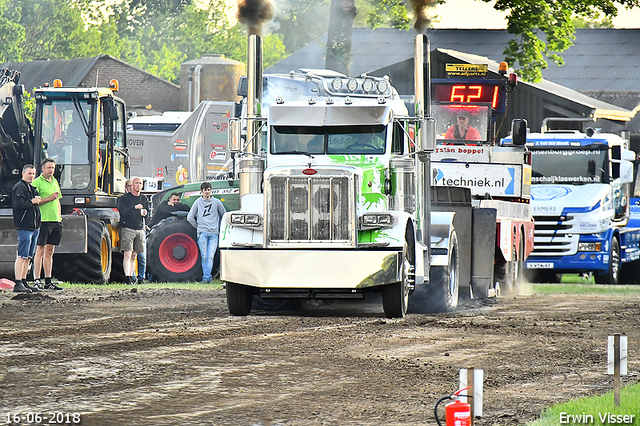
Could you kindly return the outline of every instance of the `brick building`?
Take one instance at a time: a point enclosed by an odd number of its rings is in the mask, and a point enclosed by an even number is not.
[[[157,114],[169,110],[179,110],[180,92],[180,87],[172,83],[122,61],[109,55],[101,55],[96,57],[64,60],[41,60],[22,62],[4,62],[0,67],[13,69],[21,71],[21,82],[30,94],[34,88],[42,86],[46,83],[52,84],[54,79],[60,78],[65,86],[76,87],[108,87],[110,80],[116,78],[120,84],[120,91],[116,94],[126,102],[128,111],[135,111],[140,115]]]

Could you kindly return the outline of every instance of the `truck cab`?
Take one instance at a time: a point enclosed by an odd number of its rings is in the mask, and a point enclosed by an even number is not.
[[[618,284],[623,269],[639,258],[638,246],[639,228],[629,225],[631,190],[635,154],[628,149],[628,141],[615,134],[601,133],[592,129],[585,131],[555,131],[540,133],[530,133],[527,137],[527,144],[532,156],[532,184],[531,193],[534,217],[536,222],[534,251],[525,264],[528,277],[535,282],[557,282],[561,273],[593,273],[596,282],[604,284]]]

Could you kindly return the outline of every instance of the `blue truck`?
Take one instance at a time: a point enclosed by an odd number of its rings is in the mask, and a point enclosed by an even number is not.
[[[637,283],[640,270],[639,252],[640,228],[640,209],[634,196],[634,162],[637,156],[629,148],[629,141],[618,135],[587,128],[584,132],[575,130],[547,131],[527,134],[527,145],[531,153],[532,178],[531,200],[535,222],[534,241],[534,250],[525,262],[525,273],[530,282],[559,282],[562,273],[591,273],[599,284]]]

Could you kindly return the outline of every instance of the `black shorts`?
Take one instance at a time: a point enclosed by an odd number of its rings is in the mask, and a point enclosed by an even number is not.
[[[42,222],[41,224],[40,231],[37,242],[37,246],[52,245],[57,246],[60,242],[62,234],[62,223],[58,222]]]

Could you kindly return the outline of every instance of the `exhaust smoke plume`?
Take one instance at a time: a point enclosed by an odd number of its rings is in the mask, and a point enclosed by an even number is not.
[[[426,9],[432,7],[436,6],[438,4],[438,0],[411,0],[410,2],[416,17],[416,20],[414,25],[414,29],[419,32],[424,31],[431,22],[430,18],[426,15]]]
[[[263,24],[271,20],[274,14],[272,3],[268,0],[238,0],[237,5],[238,10],[237,14],[237,18],[239,22],[247,25],[248,29],[248,35],[254,34],[258,35],[262,35],[262,28]]]

